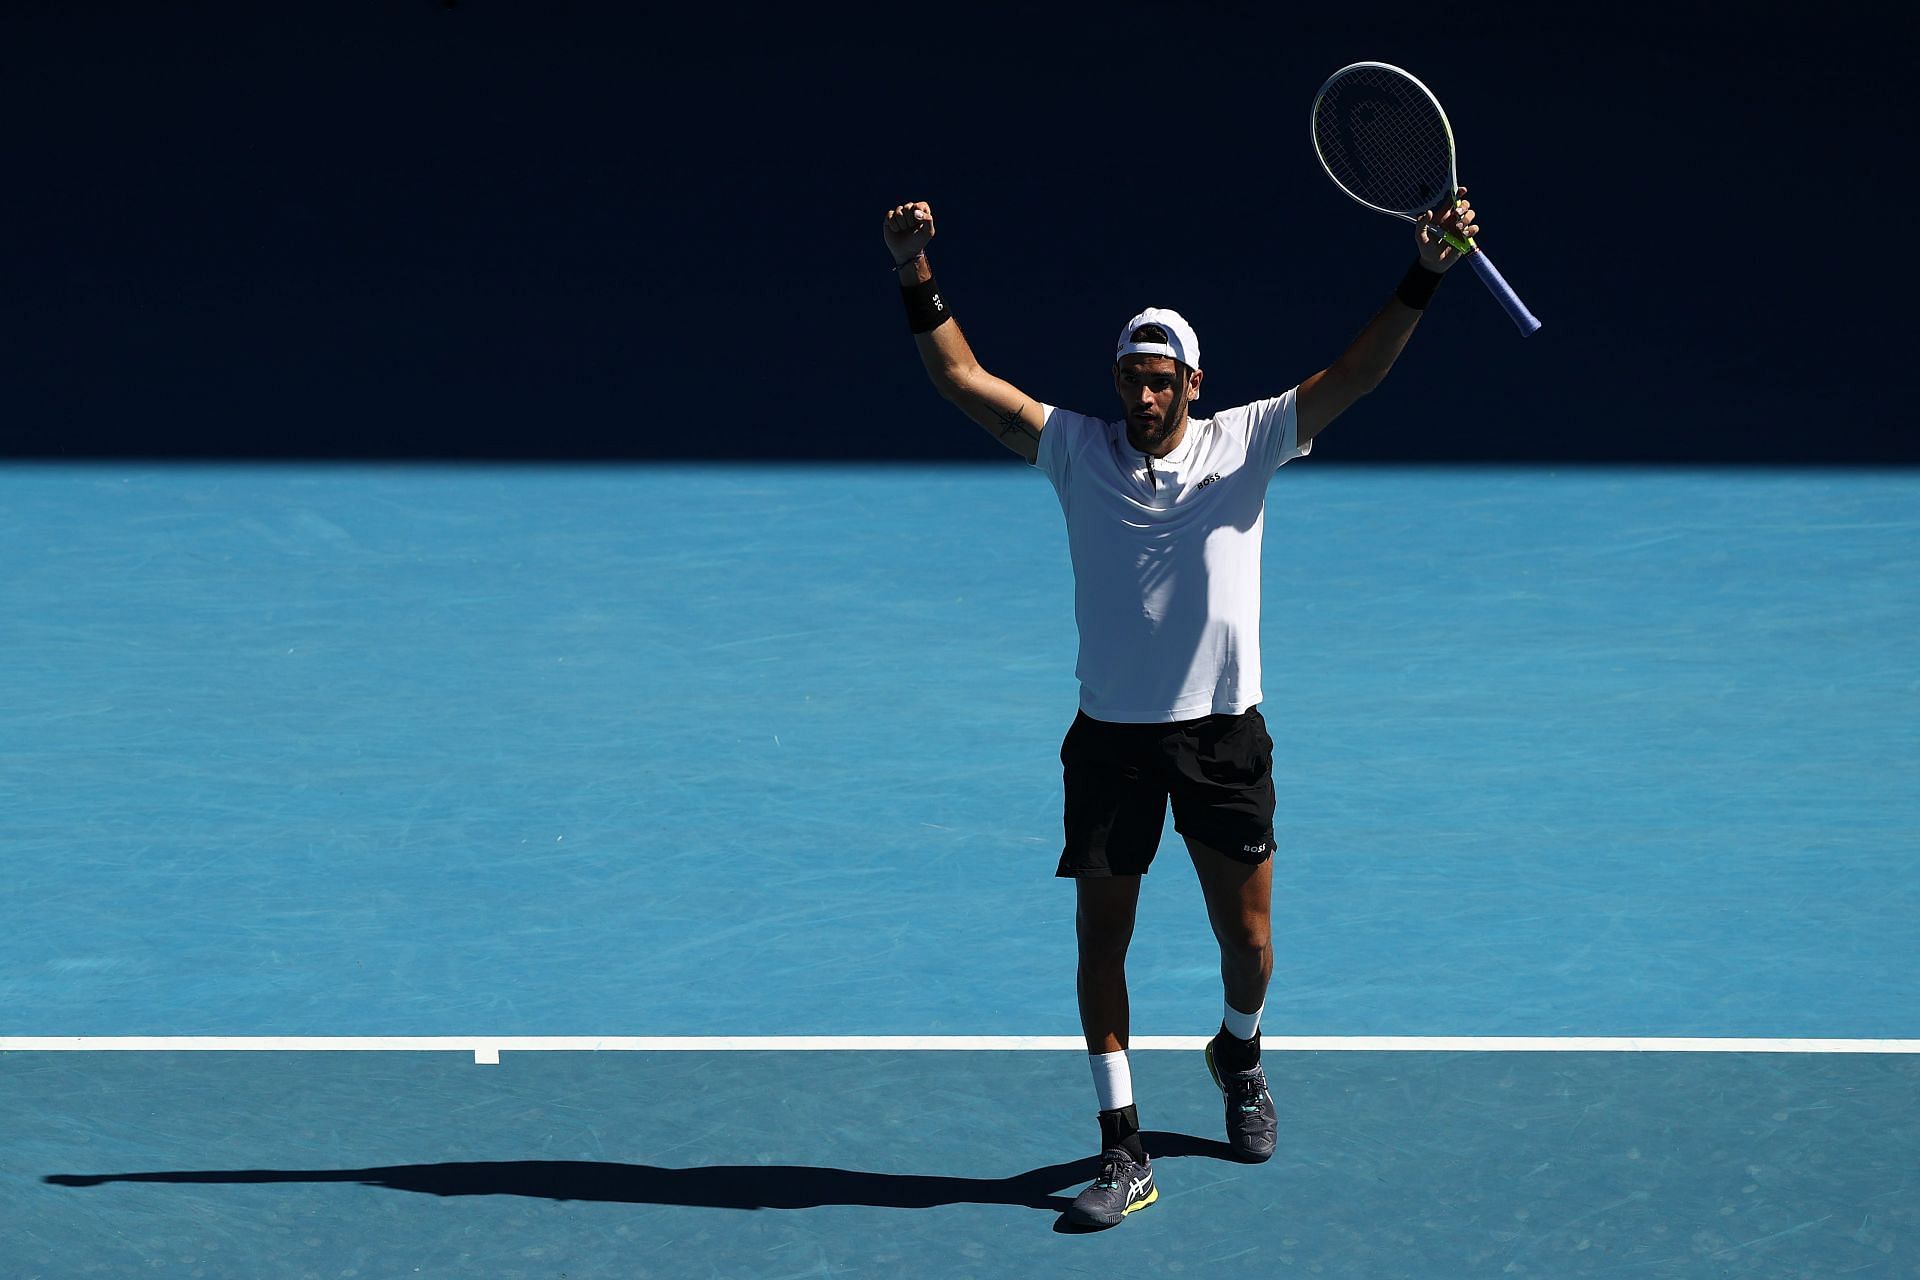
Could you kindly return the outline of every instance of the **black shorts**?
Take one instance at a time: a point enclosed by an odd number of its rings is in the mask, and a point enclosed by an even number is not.
[[[1172,723],[1116,724],[1078,714],[1063,743],[1065,847],[1056,874],[1065,878],[1144,874],[1156,854],[1170,799],[1177,831],[1187,839],[1254,866],[1270,858],[1274,845],[1275,792],[1272,775],[1272,743],[1257,707],[1237,715],[1219,715]]]

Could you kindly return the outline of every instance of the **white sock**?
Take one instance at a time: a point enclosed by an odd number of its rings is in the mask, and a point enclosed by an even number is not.
[[[1229,1003],[1224,1003],[1223,1023],[1229,1034],[1240,1040],[1251,1041],[1257,1033],[1264,1005],[1250,1013],[1244,1013],[1236,1009]]]
[[[1111,1111],[1131,1105],[1134,1101],[1127,1052],[1124,1050],[1107,1054],[1089,1054],[1099,1111]]]

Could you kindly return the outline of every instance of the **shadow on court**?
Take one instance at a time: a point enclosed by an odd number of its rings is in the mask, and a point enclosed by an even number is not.
[[[288,1170],[264,1169],[158,1171],[92,1175],[56,1174],[42,1180],[57,1187],[88,1188],[113,1183],[228,1185],[345,1183],[445,1197],[505,1195],[552,1200],[688,1206],[750,1210],[861,1206],[918,1209],[960,1204],[1001,1204],[1062,1213],[1071,1200],[1060,1191],[1091,1180],[1097,1172],[1097,1158],[1087,1157],[996,1179],[882,1173],[797,1165],[668,1167],[592,1161],[522,1161],[454,1162],[347,1169]],[[1142,1135],[1155,1160],[1192,1156],[1232,1160],[1224,1142],[1155,1130]]]

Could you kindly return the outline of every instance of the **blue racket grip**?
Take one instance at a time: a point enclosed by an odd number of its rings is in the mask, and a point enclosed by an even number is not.
[[[1477,249],[1467,256],[1482,281],[1503,307],[1524,336],[1530,335],[1541,327],[1541,323],[1530,311],[1487,257],[1484,251]]]

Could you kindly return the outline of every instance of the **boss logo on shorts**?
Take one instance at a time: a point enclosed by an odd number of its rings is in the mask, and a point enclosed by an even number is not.
[[[1243,852],[1251,854],[1263,854],[1268,852],[1268,846],[1266,842],[1262,842],[1258,844],[1243,845]]]

